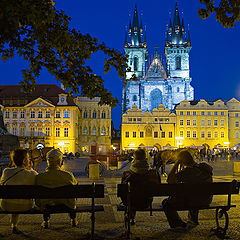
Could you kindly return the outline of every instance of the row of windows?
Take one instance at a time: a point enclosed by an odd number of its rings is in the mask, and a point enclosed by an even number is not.
[[[142,118],[128,118],[128,122],[137,122],[135,121],[141,122],[142,120]],[[155,123],[156,122],[160,121],[160,122],[164,121],[169,122],[169,118],[154,118]]]
[[[46,117],[44,118],[49,118],[51,117],[50,112],[51,111],[47,111],[45,112],[41,111],[35,112],[36,111],[31,111],[30,114],[30,118],[41,118]],[[18,114],[19,114],[17,111],[13,111],[12,113],[12,117],[13,119],[17,119],[18,118]],[[64,111],[63,113],[63,117],[65,118],[69,118],[69,111]],[[55,114],[55,118],[61,118],[61,113],[60,111],[56,111]],[[26,114],[25,111],[20,111],[20,119],[21,118],[25,118]],[[8,111],[6,112],[5,113],[5,118],[8,119],[10,118],[10,112]]]
[[[211,137],[218,138],[218,136],[219,138],[218,133],[216,130],[213,134],[211,131],[207,131],[205,134],[205,131],[201,131],[201,133],[200,137],[203,138],[207,137],[208,138],[213,138]],[[197,131],[186,131],[186,138],[197,138]],[[180,133],[179,131],[180,137],[184,137],[184,131],[180,131]],[[226,137],[225,136],[224,132],[220,132],[220,136],[222,138]]]
[[[49,127],[45,128],[45,132],[44,133],[42,128],[38,128],[36,129],[33,127],[31,127],[30,130],[30,136],[32,137],[37,136],[41,137],[42,136],[51,136],[50,128]],[[15,127],[13,127],[12,130],[12,134],[14,135],[25,136],[25,128],[21,127],[20,130],[20,132],[16,131],[19,130]],[[64,137],[68,137],[69,135],[69,130],[68,128],[64,128],[63,135]],[[60,128],[55,128],[55,135],[56,137],[60,137]]]
[[[212,126],[212,123],[214,126],[218,126],[218,120],[207,120],[207,126]],[[192,126],[197,126],[197,121],[198,120],[194,119],[192,121]],[[187,119],[189,120],[186,120],[186,126],[191,126],[191,120]],[[203,118],[201,121],[201,126],[205,126],[206,121]],[[221,119],[223,120],[220,120],[220,126],[224,126],[225,124],[225,120]],[[179,122],[180,126],[183,126],[184,124],[184,120],[182,119],[181,118]],[[239,122],[236,122],[236,126],[240,127],[239,126]]]
[[[160,138],[158,137],[165,138],[166,138],[166,132],[162,131],[161,131],[159,135],[159,132],[154,132],[154,138]],[[142,131],[139,132],[139,136],[137,136],[137,132],[135,131],[132,132],[132,137],[134,138],[141,137],[139,138],[144,138],[144,132]],[[128,131],[125,132],[125,137],[128,138],[130,137],[130,132]],[[168,138],[172,138],[173,137],[173,133],[171,132],[172,131],[168,132]]]
[[[90,113],[89,115],[87,111],[84,111],[83,116],[83,118],[87,119],[85,118],[91,118],[91,114]],[[92,116],[93,119],[96,119],[97,117],[97,112],[95,111],[93,111]],[[101,118],[104,119],[106,118],[106,113],[104,110],[101,115]],[[100,115],[99,113],[99,117],[100,119]]]
[[[83,135],[87,135],[88,133],[88,132],[92,134],[90,135],[96,136],[97,135],[97,131],[95,126],[94,129],[93,127],[92,132],[90,127],[88,131],[87,127],[84,127],[82,133]],[[101,136],[106,136],[106,128],[104,127],[102,127],[101,132]],[[100,128],[98,130],[100,133]]]
[[[168,50],[168,53],[187,53],[187,50]]]
[[[225,112],[223,111],[220,112],[220,115],[218,111],[214,111],[214,112],[209,111],[205,112],[206,111],[201,111],[200,114],[202,116],[219,116],[217,115],[221,116],[225,116]],[[193,112],[189,111],[186,111],[186,116],[197,116],[197,111],[191,111]],[[179,111],[179,115],[182,116],[184,116],[184,111]]]

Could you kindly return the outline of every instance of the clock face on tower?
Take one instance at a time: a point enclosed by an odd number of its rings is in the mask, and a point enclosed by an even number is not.
[[[62,97],[61,100],[62,104],[65,100],[65,98]]]

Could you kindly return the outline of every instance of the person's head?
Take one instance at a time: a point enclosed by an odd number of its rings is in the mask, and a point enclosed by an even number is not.
[[[139,149],[135,151],[133,155],[134,159],[141,160],[146,160],[146,153],[144,149]]]
[[[135,173],[140,174],[145,174],[149,169],[149,165],[146,157],[146,153],[143,149],[139,149],[135,151],[133,155],[133,160],[130,167],[130,170]]]
[[[13,151],[12,151],[10,155],[10,158],[12,158],[12,160],[15,165],[15,166],[20,167],[27,167],[29,164],[29,155],[27,150],[25,149],[17,149]]]
[[[49,167],[58,167],[59,165],[59,168],[62,164],[62,160],[63,156],[62,152],[58,149],[53,149],[48,152],[46,158],[47,156],[47,162]]]
[[[196,163],[193,158],[191,154],[188,152],[190,151],[184,150],[182,151],[178,154],[178,160],[181,165],[188,167],[195,165]]]

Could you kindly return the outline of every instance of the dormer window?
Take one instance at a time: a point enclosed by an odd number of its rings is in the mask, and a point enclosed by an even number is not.
[[[67,101],[67,94],[61,93],[63,94],[59,94],[59,100],[57,104],[58,105],[67,105],[68,104]]]

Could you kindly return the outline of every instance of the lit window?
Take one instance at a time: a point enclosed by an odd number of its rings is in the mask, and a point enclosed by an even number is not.
[[[193,131],[193,138],[196,138],[197,136],[197,135],[196,131]]]
[[[173,136],[172,132],[170,130],[169,134],[169,138],[172,138]]]
[[[96,136],[96,127],[94,127],[92,131],[92,135],[95,136]]]
[[[26,112],[22,111],[20,113],[20,118],[25,118],[25,113]]]
[[[64,111],[64,118],[69,118],[69,111]]]
[[[56,128],[55,131],[56,129],[56,137],[60,137],[60,128]]]
[[[142,131],[140,131],[140,138],[144,138],[144,132]]]
[[[136,138],[136,132],[134,130],[133,134],[133,138]]]
[[[83,130],[83,135],[87,135],[87,127],[84,127]]]
[[[50,111],[46,111],[46,118],[50,118]]]
[[[106,114],[104,110],[102,113],[102,119],[105,119],[106,118]]]
[[[46,136],[50,136],[50,128],[48,126],[45,130],[45,132]]]
[[[84,111],[83,118],[85,118],[85,120],[88,116],[87,111]]]
[[[102,127],[101,134],[101,136],[105,136],[106,135],[106,131],[105,127]]]
[[[42,111],[39,111],[38,114],[38,118],[42,118]]]
[[[60,118],[60,111],[56,111],[56,115],[55,116],[56,118]]]
[[[64,128],[64,137],[68,137],[68,128]]]
[[[154,132],[154,138],[158,138],[158,132]]]
[[[92,118],[95,119],[96,119],[97,115],[97,112],[94,110],[92,114]]]
[[[129,132],[127,132],[129,131],[125,132],[125,137],[128,138],[129,138]]]
[[[13,119],[16,119],[17,117],[17,112],[15,110],[13,113]]]

